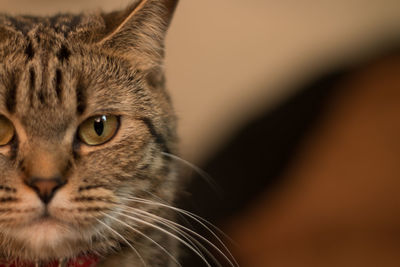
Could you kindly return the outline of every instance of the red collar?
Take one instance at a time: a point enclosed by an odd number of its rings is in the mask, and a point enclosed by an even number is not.
[[[97,264],[99,260],[97,257],[91,256],[79,256],[79,257],[69,260],[67,264],[66,263],[66,267],[95,267]],[[35,264],[33,263],[24,262],[20,261],[0,261],[0,267],[35,267]],[[60,266],[58,261],[53,261],[53,262],[40,266],[41,267],[56,267]]]

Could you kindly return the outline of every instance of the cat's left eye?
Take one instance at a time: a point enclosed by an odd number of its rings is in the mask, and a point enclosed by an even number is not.
[[[0,146],[3,146],[8,144],[13,139],[15,132],[14,126],[13,125],[10,120],[9,120],[5,117],[0,115]]]
[[[100,116],[95,116],[88,119],[82,123],[79,127],[78,131],[78,135],[81,141],[91,146],[100,145],[105,143],[112,139],[117,131],[119,126],[119,120],[117,116],[111,115],[102,115]]]

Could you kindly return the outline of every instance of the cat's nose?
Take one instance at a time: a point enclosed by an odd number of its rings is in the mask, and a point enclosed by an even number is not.
[[[32,177],[24,182],[36,192],[43,203],[48,204],[54,196],[55,192],[59,189],[64,185],[65,185],[66,181],[62,179],[62,178],[57,176],[57,177],[50,178],[46,178]]]

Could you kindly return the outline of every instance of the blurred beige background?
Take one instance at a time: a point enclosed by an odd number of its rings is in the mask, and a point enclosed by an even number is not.
[[[208,155],[251,115],[277,101],[290,92],[290,88],[313,73],[317,69],[322,70],[339,62],[344,62],[361,56],[376,45],[378,41],[400,32],[400,2],[396,0],[341,0],[331,1],[309,0],[300,1],[236,0],[181,0],[167,40],[167,58],[166,63],[169,87],[180,119],[179,128],[183,156],[191,161],[200,162]],[[0,0],[1,12],[40,14],[48,14],[67,11],[74,12],[97,9],[111,10],[123,8],[130,0],[71,0],[67,1],[55,0],[18,0],[10,1]]]

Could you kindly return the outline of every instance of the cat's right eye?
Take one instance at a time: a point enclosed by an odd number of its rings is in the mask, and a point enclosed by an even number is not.
[[[6,145],[13,139],[15,132],[15,130],[13,125],[10,120],[9,120],[5,117],[0,115],[0,146],[2,146]]]
[[[117,131],[119,126],[119,120],[117,116],[111,115],[103,115],[99,116],[95,116],[90,118],[85,121],[79,126],[78,133],[79,139],[86,144],[92,146],[100,145],[105,143],[110,140],[111,140]]]

